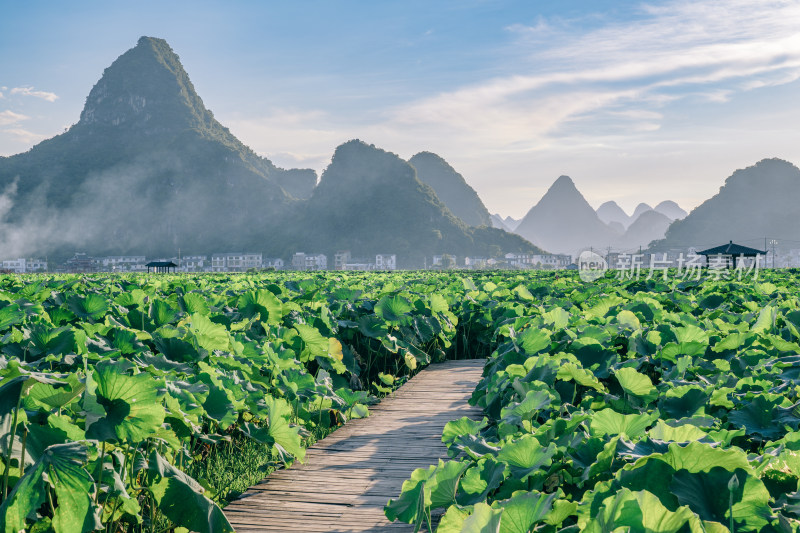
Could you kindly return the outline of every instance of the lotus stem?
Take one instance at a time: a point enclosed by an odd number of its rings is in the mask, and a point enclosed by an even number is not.
[[[6,462],[3,479],[2,496],[3,500],[6,499],[8,492],[8,487],[9,475],[11,467],[11,460],[13,449],[14,438],[16,431],[18,420],[18,413],[20,408],[22,397],[22,393],[20,392],[14,412],[12,424],[12,429],[9,435],[8,440]]]
[[[24,428],[24,431],[21,445],[22,447],[21,454],[20,467],[19,465],[20,471],[20,480],[24,474],[26,454],[26,443],[28,432],[27,428]]]

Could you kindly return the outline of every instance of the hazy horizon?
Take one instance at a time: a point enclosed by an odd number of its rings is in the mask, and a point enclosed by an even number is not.
[[[407,158],[421,151],[433,151],[447,160],[475,188],[490,212],[520,219],[560,174],[570,175],[593,208],[612,199],[630,214],[637,204],[672,200],[688,211],[714,194],[732,172],[773,156],[800,164],[800,149],[794,133],[800,114],[793,100],[800,85],[800,4],[788,1],[738,1],[574,2],[566,6],[507,1],[446,2],[431,6],[417,2],[362,4],[312,2],[284,5],[249,2],[221,5],[144,2],[131,7],[94,2],[50,6],[46,11],[25,3],[6,7],[0,26],[0,73],[0,156],[20,153],[76,122],[87,94],[107,66],[145,34],[166,39],[179,56],[206,106],[247,145],[282,167],[309,167],[322,172],[339,144],[356,137]]]

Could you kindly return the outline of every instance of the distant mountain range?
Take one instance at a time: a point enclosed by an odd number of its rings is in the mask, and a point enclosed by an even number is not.
[[[296,251],[331,253],[348,248],[356,257],[395,252],[400,267],[423,265],[424,256],[446,253],[458,255],[498,255],[502,252],[537,252],[537,248],[517,235],[490,228],[491,217],[475,193],[455,170],[435,154],[421,153],[411,159],[420,170],[396,156],[356,140],[340,145],[318,185],[315,171],[308,169],[281,169],[248,148],[215,119],[198,96],[178,57],[164,40],[143,36],[136,45],[113,62],[90,92],[78,123],[62,134],[41,143],[22,154],[0,158],[0,249],[10,257],[37,254],[63,258],[78,250],[100,255],[122,254],[167,255],[251,250],[286,258]],[[418,173],[434,187],[419,182]]]
[[[773,158],[760,161],[754,165],[734,172],[725,182],[718,193],[697,207],[686,217],[670,225],[665,237],[654,244],[653,250],[666,250],[672,248],[684,248],[689,246],[710,247],[731,241],[758,249],[763,249],[766,240],[776,239],[781,247],[800,248],[800,169],[787,161]]]
[[[330,254],[347,249],[357,258],[382,253],[397,253],[399,267],[418,267],[429,255],[444,254],[497,257],[503,253],[578,253],[585,248],[626,250],[701,247],[733,241],[752,246],[763,246],[763,237],[797,241],[800,228],[800,169],[785,161],[769,158],[730,176],[718,193],[688,214],[673,201],[664,201],[652,208],[642,202],[630,216],[614,202],[606,202],[594,211],[569,177],[561,176],[521,220],[490,214],[476,192],[454,168],[438,155],[422,151],[408,160],[356,139],[338,146],[330,164],[319,179],[312,169],[282,169],[252,151],[216,120],[200,99],[175,53],[164,40],[142,36],[138,43],[112,63],[89,93],[79,121],[67,131],[37,145],[25,153],[0,158],[0,248],[8,258],[36,254],[58,260],[80,250],[103,256],[132,254],[152,256],[235,251],[259,251],[268,256],[288,258],[295,251]]]
[[[419,180],[430,186],[441,201],[451,212],[467,225],[474,226],[492,226],[491,216],[476,192],[466,181],[461,174],[457,172],[443,159],[438,155],[428,152],[422,152],[415,155],[408,161],[416,170]]]
[[[601,220],[576,187],[572,179],[567,176],[560,176],[537,204],[529,210],[516,229],[517,233],[538,246],[551,252],[575,254],[580,249],[592,247],[604,247],[612,245],[618,237],[617,233]]]
[[[419,180],[414,166],[393,154],[359,141],[350,141],[337,148],[332,160],[305,207],[303,233],[294,235],[291,241],[303,243],[306,248],[332,254],[337,250],[348,249],[357,256],[371,253],[395,253],[408,264],[422,264],[425,256],[446,253],[461,256],[466,253],[488,256],[497,255],[501,252],[533,252],[538,250],[519,236],[483,225],[479,227],[469,226],[453,214],[439,198],[433,189]]]
[[[514,230],[533,243],[553,252],[575,255],[585,249],[607,249],[635,251],[640,248],[646,249],[652,241],[663,238],[674,217],[686,216],[686,212],[673,201],[660,202],[655,209],[644,203],[639,204],[631,217],[613,201],[604,203],[595,212],[568,176],[560,176],[543,197],[528,213]]]
[[[654,211],[662,214],[671,220],[681,219],[687,216],[687,212],[681,208],[676,202],[667,200],[660,203],[654,208],[645,203],[640,203],[636,208],[630,217],[616,202],[612,201],[607,202],[598,207],[597,212],[600,219],[607,224],[617,227],[618,223],[624,230],[631,226],[643,213]]]

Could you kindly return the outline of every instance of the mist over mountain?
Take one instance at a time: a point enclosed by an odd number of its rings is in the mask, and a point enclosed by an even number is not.
[[[13,256],[33,253],[70,254],[76,249],[90,249],[94,254],[131,253],[154,255],[221,249],[229,250],[259,243],[259,248],[280,247],[275,235],[263,229],[277,225],[292,209],[293,201],[275,179],[288,173],[246,147],[206,109],[176,55],[163,39],[144,37],[108,67],[88,95],[79,121],[64,133],[39,144],[27,152],[0,160],[0,186],[6,206],[0,214],[4,252]]]
[[[752,166],[735,171],[725,182],[718,193],[698,206],[682,220],[675,221],[669,228],[664,239],[654,244],[653,250],[665,250],[671,248],[685,248],[691,246],[709,247],[733,241],[745,245],[757,248],[763,247],[763,238],[797,241],[800,230],[800,170],[795,165],[780,159],[764,159]]]
[[[638,218],[630,225],[622,236],[618,240],[616,245],[623,250],[634,250],[640,247],[646,249],[652,241],[663,238],[672,221],[669,217],[655,210],[643,211]]]
[[[654,210],[664,215],[672,220],[679,220],[685,218],[688,214],[685,210],[680,207],[676,202],[668,200],[662,202],[655,206]]]
[[[438,197],[450,211],[468,225],[473,226],[492,226],[491,216],[476,192],[457,171],[442,158],[430,152],[420,152],[412,157],[408,162],[416,169],[418,179],[432,188]]]
[[[599,218],[607,224],[614,222],[622,226],[623,230],[630,224],[630,218],[620,206],[614,201],[608,201],[599,206],[596,211]]]
[[[349,249],[355,256],[371,253],[397,253],[400,266],[421,264],[425,256],[447,253],[462,256],[467,254],[487,256],[497,255],[501,252],[535,252],[536,248],[518,236],[490,227],[470,227],[450,212],[437,196],[433,189],[419,180],[415,167],[394,154],[354,139],[338,147],[329,166],[325,170],[305,209],[305,231],[295,239],[309,250],[330,254],[341,249]]]
[[[637,205],[634,211],[629,220],[629,225],[633,223],[644,213],[654,209],[648,204],[643,202]]]
[[[355,141],[341,146],[319,187],[313,169],[282,169],[252,151],[217,121],[198,96],[177,55],[163,39],[145,37],[111,64],[90,92],[78,122],[62,134],[38,144],[26,153],[0,158],[0,247],[8,257],[38,254],[61,260],[79,250],[96,255],[135,254],[151,256],[221,252],[250,250],[285,258],[295,251],[332,252],[342,247],[362,254],[397,253],[399,263],[411,267],[410,258],[439,253],[496,255],[502,252],[536,250],[529,242],[500,230],[470,228],[449,212],[431,188],[417,180],[415,168],[393,155]],[[445,163],[432,160],[433,176],[464,180]],[[489,213],[472,206],[475,215],[489,220]]]
[[[275,173],[274,177],[277,183],[283,188],[285,192],[297,199],[306,199],[310,198],[317,183],[317,175],[315,171],[311,169],[290,169],[281,172]]]
[[[491,219],[492,227],[503,230],[509,232],[513,231],[506,223],[504,219],[498,214],[492,214]]]
[[[576,187],[573,181],[567,176],[561,176],[554,183],[538,203],[524,217],[515,231],[536,245],[551,252],[575,255],[584,248],[609,246],[617,239],[618,234],[601,220]]]
[[[512,230],[512,231],[515,230],[521,221],[521,219],[515,219],[511,216],[507,216],[503,220],[506,226]]]
[[[617,234],[622,235],[624,234],[626,230],[625,226],[621,223],[616,221],[611,221],[606,224],[611,228],[611,229],[617,233]]]

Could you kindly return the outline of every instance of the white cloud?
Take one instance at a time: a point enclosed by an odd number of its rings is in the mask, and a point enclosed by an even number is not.
[[[54,102],[58,97],[55,93],[44,91],[38,91],[31,87],[17,87],[10,89],[9,94],[14,95],[30,96],[48,101],[49,102]]]
[[[644,19],[609,25],[582,35],[571,29],[556,28],[541,21],[529,28],[513,27],[514,33],[520,35],[519,47],[526,48],[519,72],[424,99],[398,108],[393,119],[404,124],[424,124],[457,134],[495,140],[495,145],[522,139],[540,142],[560,127],[598,112],[621,106],[644,113],[659,107],[658,98],[678,99],[703,87],[708,101],[726,102],[732,93],[788,83],[800,77],[800,3],[780,0],[719,0],[703,2],[669,2],[665,6],[643,6]],[[541,33],[547,33],[549,47],[542,49]]]
[[[24,120],[30,119],[25,115],[16,113],[9,110],[0,111],[0,126],[4,126],[14,124]]]
[[[18,142],[26,144],[33,144],[44,140],[50,136],[35,133],[21,128],[10,128],[8,129],[0,130],[3,133],[9,134]]]
[[[589,31],[585,20],[543,19],[533,20],[533,26],[513,25],[507,28],[512,44],[497,51],[495,77],[408,102],[400,102],[382,113],[359,114],[348,111],[274,111],[262,117],[243,116],[222,119],[244,142],[282,166],[310,166],[322,171],[337,144],[356,137],[408,157],[421,150],[431,150],[445,157],[478,191],[491,210],[522,215],[559,174],[566,173],[579,180],[588,199],[619,199],[633,207],[640,201],[656,203],[671,196],[690,207],[714,193],[727,175],[764,157],[800,158],[792,133],[800,112],[758,94],[800,80],[800,2],[793,0],[674,0],[639,6],[628,21],[611,21],[590,13]],[[752,135],[757,123],[759,136]]]
[[[236,115],[228,117],[220,117],[221,121],[230,128],[231,132],[242,140],[256,152],[267,157],[279,166],[289,168],[312,168],[318,171],[323,170],[331,158],[333,149],[338,144],[347,140],[340,129],[331,126],[331,118],[327,113],[317,110],[302,111],[285,109],[277,109],[258,117]]]

